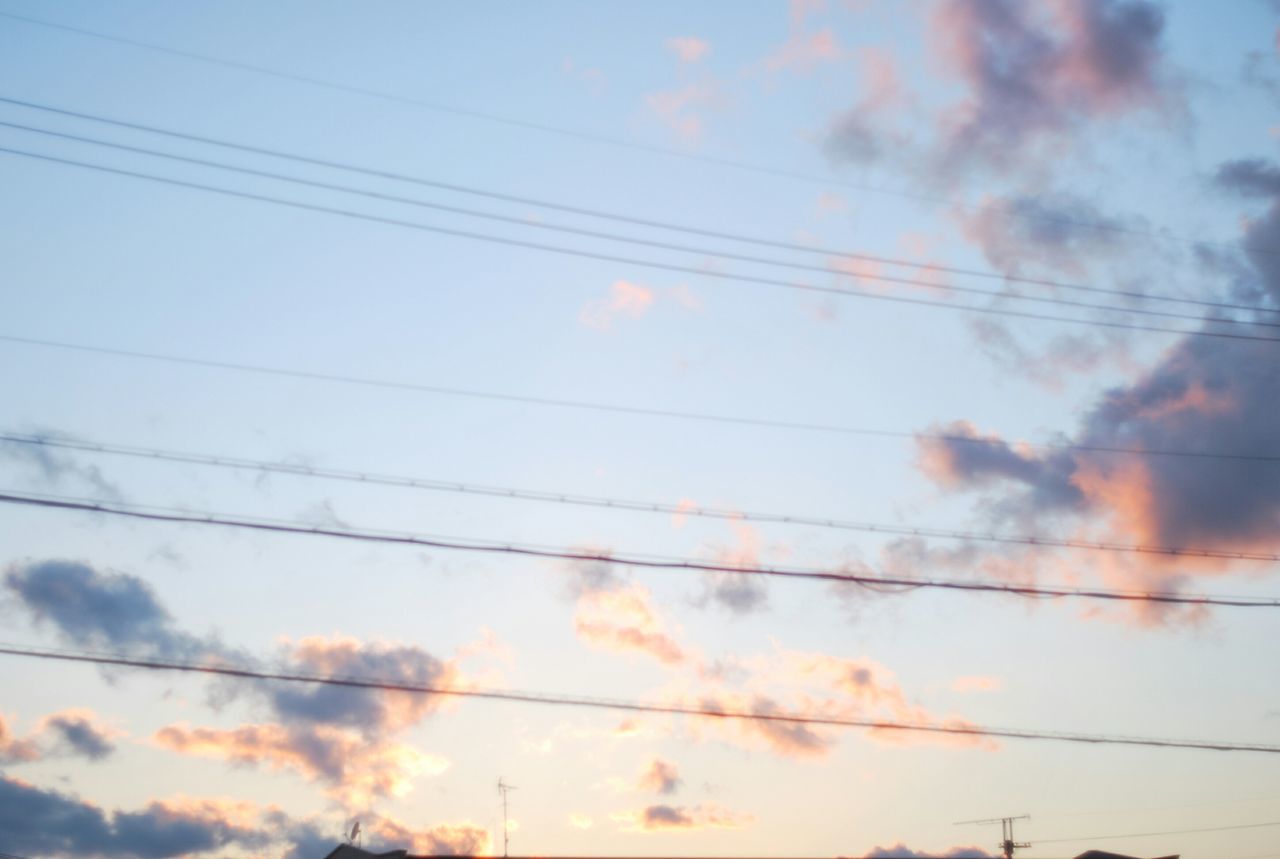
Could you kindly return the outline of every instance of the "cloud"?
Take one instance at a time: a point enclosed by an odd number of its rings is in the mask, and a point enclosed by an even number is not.
[[[0,775],[0,830],[5,836],[5,849],[31,855],[84,855],[146,859],[162,859],[230,847],[258,849],[269,843],[272,837],[245,821],[246,804],[231,801],[199,800],[154,801],[140,811],[117,811],[109,815],[100,807],[59,792],[44,789]]]
[[[679,137],[689,143],[698,143],[705,134],[705,110],[723,107],[728,99],[720,85],[710,78],[683,85],[675,89],[659,91],[645,95],[644,102],[647,110]]]
[[[666,47],[678,57],[682,63],[691,64],[699,62],[711,51],[711,44],[705,40],[697,37],[685,36],[669,38],[666,42]]]
[[[623,832],[643,832],[647,833],[681,831],[685,832],[712,829],[736,829],[745,827],[755,820],[752,816],[738,814],[716,805],[700,805],[692,807],[663,805],[651,805],[636,811],[627,811],[611,814],[611,819],[620,824]]]
[[[1161,45],[1165,19],[1160,8],[1147,0],[1061,0],[1046,7],[1006,0],[975,3],[964,0],[946,0],[937,7],[929,26],[936,53],[948,74],[968,90],[966,98],[948,108],[939,121],[942,165],[956,170],[979,165],[1005,169],[1044,143],[1055,144],[1087,120],[1170,107],[1180,101],[1164,67]]]
[[[682,783],[677,766],[670,762],[655,758],[645,769],[641,775],[637,785],[640,790],[655,793],[661,795],[672,795],[678,790]]]
[[[1078,277],[1086,274],[1085,260],[1095,261],[1100,256],[1116,253],[1122,245],[1117,232],[1141,226],[1108,215],[1084,199],[1068,194],[1037,194],[1033,195],[1014,195],[1007,198],[986,197],[970,212],[961,215],[961,227],[965,237],[980,247],[988,263],[997,270],[1012,276],[1057,272]]]
[[[775,647],[774,652],[724,663],[702,670],[696,682],[683,689],[673,686],[669,696],[680,703],[718,711],[746,712],[767,716],[799,712],[816,717],[839,719],[879,719],[905,722],[969,726],[961,718],[943,719],[909,700],[889,669],[869,659],[839,657],[818,652],[796,651]],[[788,721],[727,719],[689,721],[689,730],[696,736],[709,735],[750,748],[762,748],[782,757],[800,760],[817,760],[828,756],[848,729]],[[977,737],[872,729],[863,734],[870,740],[898,745],[919,744],[995,749],[996,743]]]
[[[118,486],[105,478],[97,466],[82,464],[66,453],[41,444],[31,444],[5,440],[0,440],[0,457],[33,467],[42,484],[57,487],[70,480],[77,480],[91,488],[107,499],[120,501],[123,496]],[[49,433],[31,433],[36,436],[53,440],[57,434]]]
[[[15,565],[4,576],[5,587],[32,616],[37,623],[50,623],[64,640],[82,647],[127,649],[136,654],[169,659],[195,659],[225,652],[213,639],[193,636],[177,629],[170,615],[160,603],[150,585],[136,576],[99,572],[85,563],[65,560],[49,560]]]
[[[591,828],[594,824],[593,819],[588,815],[582,813],[574,812],[569,815],[569,825],[576,829],[585,830]]]
[[[14,736],[12,730],[6,720],[0,715],[0,765],[8,765],[31,762],[39,760],[43,754],[39,746],[34,738],[20,739]]]
[[[413,725],[444,705],[445,698],[394,691],[297,684],[271,684],[251,687],[265,698],[283,721],[336,725],[356,728],[371,736],[398,731]],[[363,642],[353,638],[313,636],[283,643],[283,661],[290,671],[329,676],[351,676],[389,682],[393,684],[448,687],[458,685],[462,677],[454,662],[440,660],[416,646]]]
[[[975,846],[959,847],[951,847],[943,852],[933,851],[915,851],[900,842],[898,844],[888,847],[877,846],[864,855],[863,859],[995,859],[995,855]]]
[[[705,573],[702,577],[703,593],[695,602],[700,605],[712,604],[738,614],[746,614],[764,608],[768,602],[768,587],[763,576],[727,571]],[[751,569],[762,565],[761,555],[766,549],[757,529],[744,521],[730,521],[735,538],[735,545],[731,547],[717,546],[711,548],[712,559],[718,564]],[[774,554],[785,553],[786,546],[776,545],[768,548]]]
[[[59,712],[45,717],[40,721],[38,731],[55,735],[55,750],[82,757],[92,761],[102,760],[114,753],[115,747],[112,737],[118,733],[101,724],[92,710],[74,709]]]
[[[953,682],[951,687],[953,691],[964,693],[975,692],[988,692],[1000,690],[1003,686],[1003,681],[997,677],[978,675],[958,676]]]
[[[878,48],[864,48],[858,54],[863,90],[861,98],[850,108],[834,115],[823,138],[823,146],[829,158],[835,163],[846,162],[865,164],[879,160],[888,152],[901,147],[904,143],[903,134],[885,129],[886,122],[891,115],[911,103],[912,99],[901,82],[892,53]]]
[[[674,637],[666,630],[665,625],[651,604],[651,593],[641,586],[633,585],[628,587],[611,590],[586,592],[579,599],[574,621],[575,630],[579,638],[596,647],[622,652],[634,652],[646,655],[666,665],[676,665],[686,661],[687,654]]]
[[[648,287],[623,280],[613,282],[607,298],[594,300],[585,305],[579,312],[579,321],[588,327],[603,331],[611,329],[615,320],[620,317],[637,319],[646,314],[653,304],[655,299],[654,291]]]
[[[156,732],[152,741],[159,747],[181,754],[218,759],[237,765],[259,766],[274,771],[291,771],[310,781],[326,783],[330,795],[348,807],[364,808],[374,799],[402,795],[411,788],[413,778],[422,774],[437,775],[448,767],[447,761],[398,743],[368,740],[356,732],[325,726],[245,725],[229,730],[183,725],[170,725]]]

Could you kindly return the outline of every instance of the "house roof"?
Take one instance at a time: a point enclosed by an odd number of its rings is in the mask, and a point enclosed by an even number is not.
[[[323,858],[325,859],[406,859],[407,850],[396,850],[380,853],[373,853],[349,844],[341,844]]]

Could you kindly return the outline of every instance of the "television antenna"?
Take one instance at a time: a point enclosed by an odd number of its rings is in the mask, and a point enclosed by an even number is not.
[[[348,844],[357,846],[362,837],[362,830],[359,820],[354,820],[349,832],[343,833],[346,835]]]
[[[1014,820],[1029,820],[1031,815],[1025,814],[1018,816],[1012,816],[999,818],[959,821],[954,825],[983,824],[991,824],[1000,823],[1002,827],[1002,838],[999,847],[1002,851],[1005,859],[1013,859],[1015,849],[1030,847],[1030,843],[1017,843],[1014,839]]]
[[[504,859],[508,858],[509,836],[508,809],[508,801],[507,796],[509,791],[516,789],[516,787],[505,783],[502,777],[500,777],[497,784],[498,790],[502,798],[503,806],[503,855]]]

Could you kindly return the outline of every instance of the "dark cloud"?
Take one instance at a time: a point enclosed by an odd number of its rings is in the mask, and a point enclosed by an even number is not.
[[[122,500],[123,496],[117,485],[105,478],[97,466],[83,464],[67,454],[43,445],[0,440],[0,457],[29,466],[34,470],[41,483],[51,486],[58,486],[69,481],[79,481],[89,486],[105,497],[112,500]],[[33,433],[33,435],[53,438],[52,434]]]
[[[1088,119],[1145,108],[1158,108],[1174,100],[1174,92],[1164,79],[1160,45],[1165,20],[1159,7],[1145,0],[1081,0],[1051,7],[1012,0],[947,0],[939,6],[931,23],[931,32],[945,66],[968,90],[967,98],[950,108],[940,120],[941,148],[939,159],[945,169],[961,169],[979,164],[1004,169],[1028,156],[1041,142],[1055,143]]]
[[[163,859],[232,846],[259,848],[271,841],[266,833],[227,820],[213,804],[179,805],[153,803],[138,812],[117,812],[109,817],[101,808],[56,791],[42,789],[20,781],[0,776],[0,832],[4,833],[5,849],[34,856],[74,855]]]
[[[1280,196],[1280,168],[1264,159],[1253,158],[1233,160],[1220,165],[1214,176],[1214,181],[1221,187],[1247,197],[1271,198]]]
[[[356,689],[319,685],[278,684],[254,688],[267,699],[275,713],[283,720],[349,726],[374,734],[398,730],[415,723],[440,706],[443,700],[435,697],[389,691]],[[454,664],[440,660],[418,647],[361,642],[354,639],[328,639],[315,637],[304,639],[289,646],[285,658],[287,670],[329,676],[371,678],[390,683],[423,686],[449,686],[457,682],[458,672]]]
[[[120,649],[162,658],[188,659],[201,657],[223,650],[213,640],[190,635],[177,629],[170,615],[160,603],[150,585],[136,576],[99,572],[83,562],[51,560],[13,566],[4,577],[5,587],[38,622],[52,624],[61,637],[77,646]]]
[[[768,605],[769,594],[767,585],[762,577],[753,575],[729,572],[714,572],[703,575],[703,593],[693,601],[698,606],[714,605],[736,614],[747,614],[764,608]]]
[[[103,760],[116,750],[109,734],[93,722],[88,716],[78,713],[60,713],[43,720],[44,729],[56,735],[60,746],[70,753],[84,757],[92,761]]]
[[[1215,180],[1221,188],[1248,198],[1268,199],[1270,205],[1264,214],[1248,223],[1244,236],[1245,254],[1255,273],[1253,280],[1243,291],[1248,295],[1272,308],[1280,309],[1280,255],[1274,250],[1280,246],[1280,166],[1260,159],[1246,159],[1226,162],[1216,171]],[[1273,314],[1267,316],[1267,321],[1276,321]]]
[[[988,263],[999,271],[1012,276],[1049,272],[1080,276],[1087,272],[1083,260],[1096,260],[1099,256],[1113,253],[1121,246],[1118,231],[1141,228],[1140,224],[1128,222],[1104,213],[1091,203],[1074,195],[1049,193],[988,199],[960,219],[965,237],[980,247]]]
[[[695,825],[694,819],[686,809],[665,805],[653,805],[645,808],[643,812],[643,825],[647,828],[676,828],[691,827]]]
[[[1280,481],[1272,468],[1251,461],[1180,456],[1128,456],[1101,452],[1096,448],[1131,448],[1154,451],[1219,451],[1242,454],[1273,454],[1280,431],[1280,372],[1274,343],[1185,336],[1164,352],[1154,365],[1133,381],[1105,392],[1084,415],[1076,432],[1063,440],[1076,449],[1051,451],[1018,449],[997,438],[988,444],[934,440],[922,441],[921,469],[942,486],[955,490],[977,490],[988,513],[1034,521],[1037,517],[1074,515],[1111,538],[1139,544],[1196,547],[1223,550],[1270,550],[1280,536]],[[1262,249],[1280,246],[1280,169],[1261,160],[1225,163],[1216,176],[1220,186],[1245,196],[1271,200],[1266,213],[1246,225],[1245,261],[1238,275],[1251,284],[1255,300],[1280,306],[1280,258]],[[1199,558],[1192,569],[1185,557],[1155,556],[1143,560],[1144,575],[1164,577],[1170,587],[1190,575],[1211,574],[1227,564]],[[978,434],[966,423],[933,429],[976,438]],[[1202,326],[1211,331],[1217,323],[1207,319]],[[1257,318],[1275,318],[1260,310]]]

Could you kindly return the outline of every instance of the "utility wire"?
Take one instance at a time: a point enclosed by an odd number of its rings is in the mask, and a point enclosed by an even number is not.
[[[236,165],[0,120],[0,126],[66,140],[313,188],[342,193],[518,226],[669,251],[808,272],[917,287],[944,293],[958,293],[984,296],[997,299],[1020,301],[1117,313],[1205,322],[1204,315],[1112,305],[1047,296],[1024,295],[1001,290],[942,283],[910,277],[873,273],[851,273],[825,266],[757,256],[535,220],[386,193]],[[1247,325],[1280,329],[1280,322],[1214,318],[1215,323],[1227,325]]]
[[[488,190],[319,158],[138,123],[0,96],[1,103],[153,134],[316,166],[443,190],[629,224],[773,248],[827,256],[1028,285],[1117,296],[1147,301],[1162,301],[1219,309],[1272,313],[1280,313],[1279,308],[1201,300],[1012,275],[980,270],[796,243],[656,220]],[[173,158],[178,156],[6,122],[0,123],[11,127]],[[926,282],[898,280],[893,282],[937,286]],[[517,219],[524,226],[543,226],[524,219]],[[196,159],[182,159],[213,166],[221,165]]]
[[[868,428],[843,425],[641,407],[591,401],[521,395],[347,375],[87,345],[0,333],[0,342],[213,369],[375,388],[596,412],[787,430],[897,439],[928,440],[987,447],[1006,445],[1003,439],[960,434]],[[1280,463],[1280,455],[1252,452],[1202,451],[1156,448],[1137,448],[1079,444],[1021,443],[1030,448],[1047,451],[1072,451],[1121,455],[1179,457],[1265,463]]]
[[[1117,745],[1196,750],[1229,751],[1280,754],[1279,745],[1083,734],[987,727],[958,723],[915,723],[884,720],[820,716],[730,708],[633,701],[607,698],[463,687],[436,686],[350,676],[339,676],[267,671],[227,664],[168,661],[83,652],[79,653],[1,646],[2,655],[164,671],[204,674],[253,680],[325,685],[369,690],[550,705],[737,720],[953,736],[1052,741],[1094,745]]]
[[[611,146],[814,184],[832,186],[976,212],[983,210],[980,206],[960,200],[860,183],[854,181],[692,152],[506,116],[387,92],[227,59],[7,12],[0,12],[0,17],[20,22],[224,67],[408,106]],[[1061,224],[1093,230],[1187,244],[1191,246],[1216,247],[1275,255],[1280,251],[1237,243],[1212,241],[1054,215],[1008,210],[1005,215],[1016,219]]]
[[[0,503],[70,511],[97,513],[141,520],[226,527],[270,533],[319,536],[374,543],[423,546],[429,548],[581,562],[593,562],[653,569],[686,570],[790,579],[825,581],[877,589],[892,587],[1001,594],[1038,598],[1074,598],[1121,602],[1256,608],[1280,608],[1280,597],[1235,597],[1118,590],[1114,589],[1019,585],[985,580],[946,580],[862,575],[830,569],[741,565],[688,559],[535,545],[320,525],[313,526],[254,517],[67,498],[53,495],[20,494],[0,489]]]
[[[724,520],[799,525],[900,536],[926,537],[1047,547],[1185,557],[1280,562],[1280,553],[1077,540],[1036,535],[1018,535],[877,523],[699,506],[691,504],[648,501],[487,485],[234,457],[1,432],[0,442],[155,460],[369,484],[579,506]]]
[[[1062,843],[1084,841],[1095,841],[1188,834],[1250,829],[1280,826],[1280,821],[1265,822],[1248,824],[1201,828],[1138,833],[1115,834],[1081,837],[1046,839],[1034,839],[1034,844],[1041,844]]]
[[[951,302],[877,293],[771,278],[721,272],[689,265],[660,262],[443,227],[345,209],[162,176],[7,147],[0,147],[0,152],[100,172],[292,208],[496,244],[535,250],[569,256],[773,287],[958,311],[1108,328],[1275,343],[1280,343],[1280,338],[1207,329],[1182,329],[1103,320],[1066,317],[994,307],[955,304]]]

